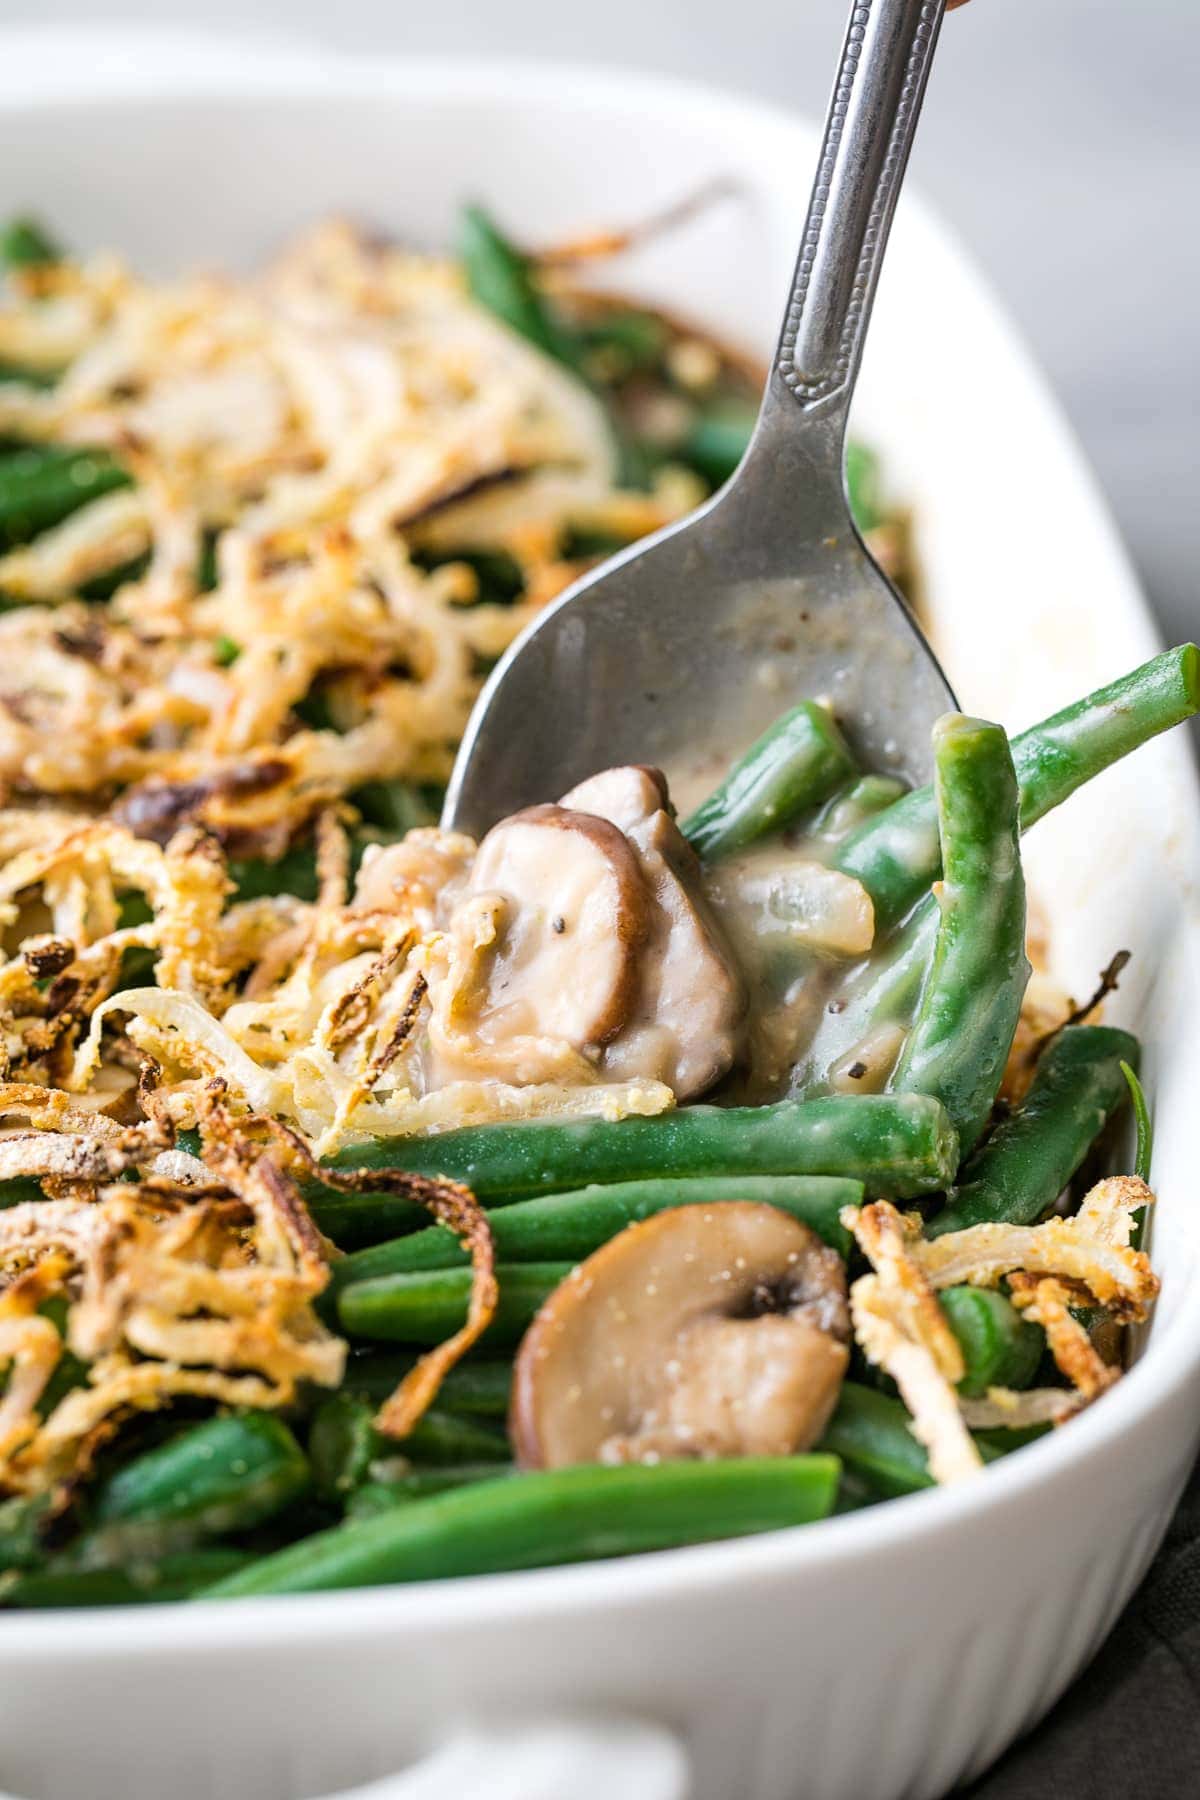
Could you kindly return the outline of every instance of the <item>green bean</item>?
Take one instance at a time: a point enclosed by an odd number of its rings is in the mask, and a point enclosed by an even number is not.
[[[373,1517],[398,1505],[403,1505],[438,1494],[515,1473],[495,1462],[464,1464],[442,1467],[414,1468],[405,1475],[385,1480],[365,1482],[350,1495],[346,1505],[346,1517],[355,1519]]]
[[[928,1221],[927,1235],[936,1236],[986,1222],[1032,1224],[1052,1206],[1126,1093],[1120,1062],[1137,1065],[1138,1043],[1129,1033],[1110,1027],[1078,1025],[1065,1028],[1042,1053],[1032,1084],[1020,1108],[998,1125],[967,1162],[944,1210]]]
[[[560,539],[560,553],[569,560],[601,559],[612,555],[636,540],[636,534],[599,527],[573,525],[567,527]]]
[[[525,592],[525,577],[521,566],[510,552],[469,547],[455,547],[445,550],[415,549],[411,559],[420,569],[431,570],[453,562],[468,565],[475,577],[478,589],[477,604],[513,605]]]
[[[1126,1062],[1121,1062],[1121,1071],[1129,1091],[1136,1122],[1136,1143],[1134,1173],[1137,1178],[1149,1184],[1153,1152],[1153,1127],[1145,1093],[1134,1069]],[[1147,1217],[1147,1207],[1140,1207],[1132,1214],[1131,1246],[1136,1249],[1142,1249]]]
[[[374,1429],[372,1408],[352,1393],[341,1391],[323,1398],[314,1414],[307,1441],[307,1451],[314,1491],[321,1500],[335,1500],[343,1497],[365,1481],[372,1461],[376,1455],[379,1435]]]
[[[704,860],[714,861],[784,828],[793,818],[817,805],[855,772],[853,759],[830,712],[821,704],[805,700],[778,718],[731,769],[721,784],[680,828]]]
[[[438,1411],[462,1416],[503,1419],[507,1416],[512,1370],[510,1361],[468,1359],[459,1363],[444,1376],[438,1390]],[[369,1400],[377,1406],[389,1396],[416,1364],[416,1354],[405,1355],[394,1352],[357,1352],[349,1360],[343,1382],[344,1390]]]
[[[309,1591],[542,1567],[668,1548],[804,1524],[826,1516],[834,1505],[840,1465],[832,1455],[785,1458],[575,1467],[483,1482],[342,1525],[275,1554],[207,1590],[212,1597]]]
[[[793,1074],[793,1092],[805,1102],[829,1093],[838,1071],[854,1060],[869,1064],[876,1053],[871,1046],[872,1034],[887,1026],[910,1026],[932,957],[939,919],[938,906],[930,894],[888,944],[849,972],[832,995]]]
[[[221,533],[219,529],[207,527],[203,530],[195,573],[195,579],[198,590],[203,593],[211,592],[218,586],[220,574],[218,548]]]
[[[1008,1298],[998,1291],[963,1285],[948,1288],[937,1296],[964,1357],[965,1373],[957,1388],[965,1397],[981,1397],[991,1386],[1022,1390],[1032,1384],[1046,1344],[1043,1329],[1021,1316]]]
[[[0,230],[0,266],[11,270],[55,263],[63,259],[61,249],[37,221],[29,217],[16,217],[7,222]]]
[[[31,1201],[43,1200],[45,1196],[40,1179],[32,1176],[13,1176],[0,1183],[0,1209]]]
[[[56,447],[40,447],[17,450],[0,459],[0,548],[15,548],[61,522],[94,499],[130,484],[130,477],[105,451]]]
[[[515,1203],[496,1212],[491,1220],[496,1256],[506,1262],[581,1260],[630,1224],[668,1208],[736,1199],[772,1204],[802,1220],[844,1256],[849,1253],[849,1235],[839,1218],[842,1207],[861,1205],[864,1193],[862,1183],[822,1177],[754,1177],[737,1179],[712,1177],[595,1185],[566,1193]],[[394,1273],[460,1266],[470,1260],[454,1232],[435,1226],[361,1251],[332,1264],[329,1295],[354,1282]]]
[[[153,983],[158,953],[157,946],[131,945],[122,952],[116,988],[121,989]],[[154,918],[153,910],[143,893],[139,890],[133,889],[121,895],[118,906],[118,928],[122,930],[130,929],[150,923]],[[199,1155],[199,1135],[195,1134],[195,1154]],[[181,1141],[180,1148],[186,1147]]]
[[[20,1576],[0,1589],[0,1607],[29,1609],[130,1605],[185,1600],[214,1582],[230,1577],[259,1560],[250,1552],[239,1549],[211,1546],[182,1552],[153,1561],[134,1561],[126,1567],[78,1568],[68,1559]]]
[[[1169,651],[1014,738],[1011,746],[1020,789],[1021,828],[1028,828],[1093,777],[1153,737],[1194,715],[1200,707],[1200,650],[1187,643]],[[862,881],[875,903],[877,929],[882,932],[904,915],[938,875],[938,848],[933,790],[924,786],[865,824],[839,849],[835,866]]]
[[[75,1554],[80,1566],[96,1566],[141,1557],[154,1558],[211,1537],[244,1530],[279,1513],[305,1491],[310,1481],[307,1461],[289,1429],[271,1413],[246,1413],[215,1417],[184,1431],[117,1470],[98,1491],[92,1510],[92,1525]]]
[[[331,707],[331,697],[326,685],[319,678],[305,694],[294,702],[291,709],[293,713],[309,730],[341,734],[341,728]]]
[[[472,297],[483,307],[540,350],[578,372],[580,364],[580,342],[560,323],[536,284],[529,261],[504,237],[488,214],[479,205],[467,205],[460,214],[459,251]]]
[[[316,899],[317,885],[315,849],[310,840],[290,847],[280,858],[273,861],[258,859],[236,860],[229,864],[229,874],[235,885],[234,901],[242,901],[284,894],[290,894],[309,902]]]
[[[845,451],[845,481],[847,498],[857,529],[864,534],[876,529],[885,521],[886,513],[882,500],[879,462],[875,453],[859,443],[848,442]]]
[[[358,1395],[345,1389],[322,1400],[314,1416],[307,1445],[315,1492],[324,1500],[340,1500],[367,1480],[372,1464],[394,1458],[435,1464],[439,1466],[507,1463],[511,1454],[504,1431],[481,1421],[457,1416],[437,1408],[428,1409],[410,1434],[401,1440],[385,1436],[374,1428],[374,1408]]]
[[[838,1404],[822,1439],[821,1448],[838,1457],[850,1471],[866,1478],[874,1490],[890,1498],[935,1485],[928,1471],[926,1452],[910,1430],[910,1417],[901,1402],[869,1387],[847,1381],[843,1384]]]
[[[506,1463],[511,1455],[504,1427],[492,1421],[452,1412],[439,1406],[428,1409],[408,1435],[401,1439],[381,1438],[377,1454],[379,1461],[397,1455],[406,1460],[443,1466],[458,1464]]]
[[[89,1385],[89,1365],[68,1348],[64,1348],[54,1369],[39,1398],[36,1409],[40,1418],[46,1419],[62,1399],[73,1390]],[[60,1325],[60,1333],[65,1329]]]
[[[929,1473],[926,1451],[912,1433],[910,1416],[901,1402],[873,1388],[849,1381],[843,1384],[837,1407],[819,1448],[841,1460],[848,1471],[865,1479],[880,1497],[893,1498],[935,1486]],[[1019,1431],[972,1433],[983,1460],[988,1463],[1042,1434],[1042,1428],[1036,1427]]]
[[[239,901],[285,894],[310,902],[316,899],[317,883],[315,846],[310,838],[292,845],[282,856],[272,861],[261,859],[234,860],[229,865],[229,874],[235,885],[234,900]],[[351,834],[351,879],[355,877],[366,849],[369,845],[404,833],[372,828],[355,828]]]
[[[76,597],[91,602],[107,602],[126,584],[141,579],[149,569],[150,557],[148,553],[108,568],[80,583],[74,590]]]
[[[606,382],[627,377],[631,373],[656,369],[660,365],[669,343],[668,329],[663,319],[653,314],[622,308],[615,308],[579,326],[578,337],[591,373]]]
[[[730,478],[747,450],[757,419],[757,410],[723,399],[699,414],[680,445],[679,454],[717,488]],[[851,512],[860,531],[867,532],[882,524],[885,514],[879,496],[878,459],[860,444],[851,443],[846,446],[846,485]]]
[[[51,1516],[51,1500],[47,1494],[33,1496],[14,1496],[0,1502],[0,1571],[23,1570],[39,1567],[45,1560],[46,1556],[43,1534]]]
[[[345,1287],[338,1296],[337,1315],[341,1328],[351,1336],[421,1344],[438,1344],[465,1323],[472,1282],[472,1271],[465,1267],[382,1276]],[[576,1266],[569,1262],[498,1265],[499,1296],[495,1315],[482,1340],[491,1346],[513,1344],[519,1339],[546,1298]]]
[[[939,921],[934,953],[913,1024],[892,1078],[893,1091],[931,1094],[942,1102],[957,1130],[964,1151],[974,1146],[990,1114],[1011,1047],[1030,970],[1025,953],[1025,893],[1020,861],[1017,784],[1007,739],[1001,727],[950,713],[935,725],[936,787],[943,873],[938,895]]]
[[[1128,1062],[1122,1061],[1120,1065],[1122,1075],[1128,1088],[1135,1116],[1136,1138],[1134,1173],[1137,1178],[1149,1184],[1153,1150],[1153,1128],[1145,1093],[1135,1070]]]
[[[358,809],[366,823],[396,837],[403,837],[409,830],[437,824],[437,809],[431,806],[420,787],[410,782],[394,780],[370,782],[352,792],[348,798]]]
[[[713,406],[700,414],[689,429],[679,448],[679,455],[701,474],[715,488],[722,486],[732,475],[741,461],[752,437],[757,417],[755,409],[726,402]]]
[[[903,783],[896,778],[875,774],[858,776],[846,786],[833,793],[811,826],[809,835],[835,844],[839,843],[866,821],[895,804],[907,791]]]
[[[77,598],[93,602],[108,602],[125,585],[142,579],[149,569],[151,560],[149,551],[106,568],[79,583],[73,590]],[[222,666],[229,666],[240,652],[240,647],[227,637],[221,637],[214,645],[214,659]],[[211,579],[206,579],[208,559],[203,548],[197,566],[196,585],[204,592],[216,585],[215,570]],[[227,650],[232,646],[233,656],[221,657],[221,649]]]
[[[839,1483],[838,1494],[833,1510],[835,1517],[863,1510],[879,1503],[883,1497],[860,1473],[843,1467]]]
[[[319,1229],[341,1249],[352,1252],[385,1241],[402,1232],[420,1229],[427,1223],[429,1214],[417,1205],[387,1193],[343,1194],[334,1190],[310,1185],[306,1190],[307,1207]]]
[[[573,330],[557,313],[540,290],[531,261],[504,237],[488,214],[478,206],[467,206],[461,215],[459,250],[473,298],[525,340],[569,369],[584,385],[598,391],[588,372],[589,349],[585,330]],[[656,463],[662,460],[653,446],[631,434],[611,407],[606,405],[607,423],[617,462],[617,478],[620,486],[649,489]]]
[[[35,366],[0,358],[0,383],[17,382],[27,387],[38,389],[53,388],[61,377],[62,371],[59,367]]]
[[[957,1138],[940,1103],[918,1095],[837,1095],[810,1101],[738,1108],[688,1106],[653,1117],[508,1124],[464,1127],[430,1136],[378,1139],[340,1151],[330,1162],[334,1168],[376,1170],[399,1169],[461,1180],[484,1201],[517,1200],[594,1183],[689,1175],[822,1174],[863,1181],[872,1194],[904,1198],[945,1188],[957,1165]],[[328,1219],[336,1241],[336,1209],[321,1200],[319,1217]],[[392,1218],[406,1224],[415,1214],[393,1201]],[[399,1235],[396,1223],[386,1235]]]

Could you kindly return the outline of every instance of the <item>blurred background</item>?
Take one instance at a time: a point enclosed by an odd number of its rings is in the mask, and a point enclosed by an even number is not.
[[[914,175],[983,264],[1036,349],[1093,461],[1169,638],[1193,637],[1200,626],[1196,576],[1200,538],[1195,424],[1200,396],[1200,236],[1194,228],[1200,157],[1195,0],[973,0],[945,29],[915,157]],[[713,82],[818,116],[823,112],[847,0],[604,0],[595,8],[550,0],[444,0],[421,7],[386,0],[137,0],[40,0],[32,15],[25,0],[0,0],[0,19],[16,24],[95,23],[98,13],[130,22],[230,30],[368,51],[515,54],[645,68]],[[796,174],[798,217],[808,190],[809,170]]]

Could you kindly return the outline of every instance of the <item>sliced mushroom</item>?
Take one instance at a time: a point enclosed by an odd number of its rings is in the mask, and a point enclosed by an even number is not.
[[[746,1007],[745,993],[736,964],[702,891],[699,862],[668,811],[665,779],[657,769],[632,765],[604,771],[570,791],[563,801],[620,827],[635,851],[654,903],[649,941],[642,957],[637,1005],[627,1028],[607,1047],[604,1071],[615,1078],[654,1077],[668,1083],[682,1101],[703,1092],[729,1070],[737,1055]]]
[[[484,1052],[520,1041],[554,1040],[579,1050],[600,1049],[628,1020],[638,993],[638,956],[650,927],[650,902],[636,858],[621,832],[605,820],[554,805],[524,810],[496,826],[480,845],[467,896],[452,925],[452,936],[470,938],[444,1001],[460,1027],[468,1026]]]
[[[510,1427],[518,1461],[526,1468],[697,1456],[785,1455],[817,1442],[835,1406],[848,1362],[849,1319],[844,1264],[802,1223],[770,1205],[736,1201],[673,1208],[629,1227],[583,1262],[549,1297],[526,1334],[516,1360]]]
[[[647,765],[624,765],[603,771],[585,780],[561,798],[559,805],[607,819],[624,832],[646,820],[658,810],[670,808],[667,780],[661,770]]]

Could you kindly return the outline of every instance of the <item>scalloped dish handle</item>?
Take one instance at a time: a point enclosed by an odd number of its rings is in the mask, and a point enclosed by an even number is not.
[[[586,1716],[557,1716],[519,1724],[475,1723],[462,1728],[421,1762],[392,1776],[327,1796],[324,1800],[613,1800],[686,1800],[691,1788],[687,1756],[676,1734],[661,1723],[595,1714]]]

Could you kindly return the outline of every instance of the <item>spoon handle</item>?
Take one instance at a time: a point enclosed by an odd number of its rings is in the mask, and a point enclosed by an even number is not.
[[[946,0],[854,0],[829,108],[791,293],[770,382],[777,402],[788,392],[806,414],[845,415],[852,392],[886,243],[917,122]]]

